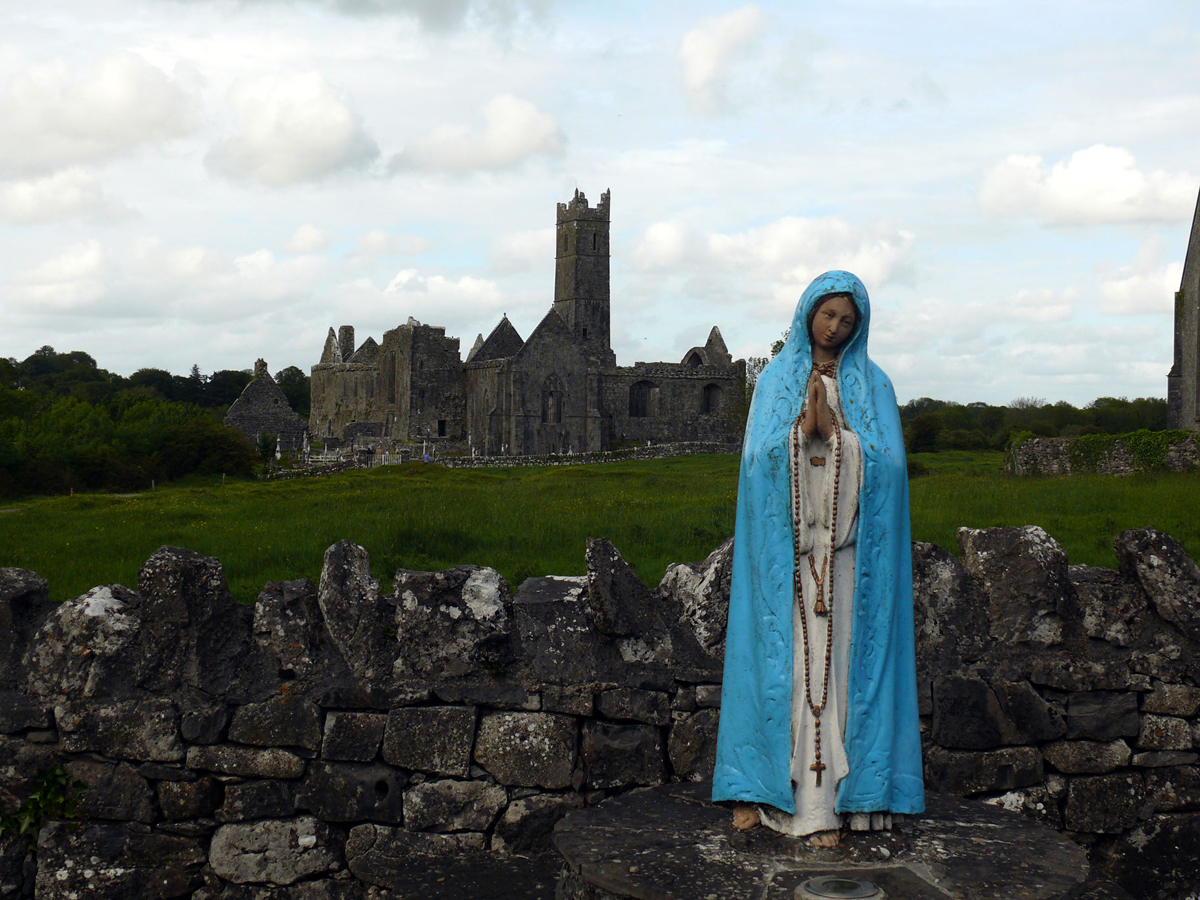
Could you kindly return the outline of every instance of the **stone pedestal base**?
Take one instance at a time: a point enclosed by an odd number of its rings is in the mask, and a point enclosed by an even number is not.
[[[907,817],[890,832],[848,832],[836,850],[815,850],[804,840],[790,839],[761,827],[743,834],[731,828],[732,809],[710,802],[710,783],[663,786],[625,795],[568,815],[554,830],[554,843],[568,865],[558,887],[559,900],[727,900],[792,900],[800,883],[819,875],[838,875],[873,882],[892,900],[1052,900],[1080,897],[1090,874],[1085,850],[1064,836],[1019,814],[983,804],[930,794],[925,815]],[[1087,891],[1090,897],[1118,897],[1117,893]]]

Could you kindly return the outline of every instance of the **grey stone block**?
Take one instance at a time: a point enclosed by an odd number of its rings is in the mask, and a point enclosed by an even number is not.
[[[621,688],[601,692],[596,699],[596,708],[599,713],[611,719],[633,720],[655,725],[665,725],[669,723],[671,709],[669,696],[663,692],[639,690],[628,688]]]
[[[93,751],[112,757],[142,761],[173,762],[183,760],[185,752],[178,730],[178,717],[172,702],[164,698],[86,706],[75,704],[58,706],[55,710],[62,749],[71,752]]]
[[[583,808],[583,799],[579,794],[540,794],[512,801],[496,823],[491,842],[492,853],[504,854],[526,853],[550,848],[550,834],[555,824],[570,811]]]
[[[181,716],[180,728],[184,739],[193,744],[208,745],[218,743],[222,738],[225,727],[228,722],[228,713],[224,706],[186,709]]]
[[[1071,694],[1068,698],[1066,713],[1067,732],[1066,737],[1070,739],[1081,738],[1099,741],[1111,741],[1118,738],[1138,735],[1140,724],[1138,719],[1136,694],[1100,691]]]
[[[422,864],[439,863],[450,865],[462,860],[465,855],[484,851],[485,841],[483,834],[441,834],[413,833],[400,828],[374,824],[364,824],[351,828],[346,846],[346,856],[349,869],[360,881],[390,889],[396,882],[397,873]]]
[[[581,716],[592,716],[594,709],[594,696],[592,690],[586,687],[566,686],[547,686],[542,691],[542,711],[564,713]]]
[[[229,741],[268,747],[298,746],[310,750],[320,749],[322,736],[321,711],[317,705],[305,699],[286,695],[263,702],[244,705],[234,710],[229,731]]]
[[[1064,813],[1064,826],[1071,831],[1090,833],[1119,833],[1136,825],[1146,800],[1145,780],[1139,772],[1128,772],[1074,778],[1069,781],[1067,801]]]
[[[187,767],[197,770],[217,772],[228,775],[270,778],[299,778],[303,773],[305,765],[303,759],[288,751],[276,748],[255,748],[225,745],[191,747],[187,752]]]
[[[387,714],[354,712],[331,711],[326,714],[324,735],[321,748],[321,755],[323,759],[366,762],[374,760],[379,750],[388,719]]]
[[[591,721],[584,723],[581,753],[586,785],[593,789],[605,789],[638,785],[652,785],[661,783],[666,778],[660,729],[649,725],[617,725]]]
[[[223,805],[216,811],[215,818],[221,822],[241,822],[258,819],[288,817],[294,812],[293,788],[291,783],[277,780],[257,780],[247,782],[225,785]]]
[[[86,759],[75,759],[64,764],[64,770],[73,779],[83,783],[88,788],[79,798],[79,811],[90,818],[153,823],[158,817],[153,793],[147,780],[138,774],[134,768],[126,763],[116,764]]]
[[[1128,745],[1121,739],[1112,742],[1078,741],[1058,741],[1042,747],[1042,752],[1046,760],[1060,772],[1075,774],[1104,774],[1129,764],[1131,754]]]
[[[1152,528],[1143,528],[1124,532],[1116,539],[1114,546],[1121,572],[1137,579],[1160,616],[1180,628],[1183,633],[1195,641],[1200,641],[1200,605],[1195,602],[1200,593],[1200,569],[1175,539]]]
[[[547,713],[496,712],[483,715],[475,750],[475,761],[496,778],[501,784],[556,789],[569,787],[576,757],[576,720],[571,716]]]
[[[488,830],[508,801],[504,788],[486,782],[442,780],[415,785],[404,793],[404,826],[411,831],[452,832],[483,832]]]
[[[702,781],[712,778],[715,761],[716,743],[719,715],[716,710],[702,709],[672,725],[668,742],[668,756],[673,770],[680,778],[691,781]]]
[[[403,820],[403,790],[407,780],[402,772],[380,763],[367,764],[322,762],[311,765],[297,792],[296,807],[312,812],[324,821],[335,822],[350,822],[373,821],[399,825]]]
[[[209,852],[209,862],[218,877],[238,884],[259,883],[286,885],[323,872],[336,871],[342,867],[343,849],[339,836],[332,829],[310,816],[301,816],[293,819],[260,821],[251,823],[222,825],[214,834]]]
[[[389,713],[383,741],[382,754],[385,761],[401,768],[446,775],[464,777],[468,774],[475,734],[476,712],[474,707],[441,706],[437,707],[406,707],[393,710]]]
[[[204,777],[191,781],[160,782],[157,789],[160,807],[165,818],[169,820],[179,820],[211,817],[222,801],[224,787],[215,778]]]
[[[1152,692],[1144,695],[1142,699],[1142,712],[1190,718],[1200,709],[1200,688],[1178,684],[1160,683],[1156,684]]]
[[[971,752],[950,750],[934,745],[925,747],[925,778],[927,786],[933,790],[963,796],[989,792],[1007,791],[1039,784],[1044,780],[1042,756],[1034,747],[1011,747],[989,752]]]
[[[988,685],[980,679],[951,676],[933,681],[933,708],[932,737],[942,747],[972,750],[988,750],[1010,743],[1016,743],[1017,736],[1015,727],[1001,708],[998,698]]]
[[[1168,716],[1146,715],[1142,717],[1141,727],[1137,741],[1137,748],[1148,750],[1174,750],[1191,751],[1193,744],[1191,726],[1186,720]]]
[[[1200,768],[1190,765],[1150,770],[1147,774],[1147,790],[1153,800],[1156,810],[1163,812],[1200,809]]]
[[[1200,755],[1192,752],[1174,751],[1147,751],[1132,755],[1132,765],[1139,767],[1151,768],[1160,767],[1190,765],[1196,762]]]

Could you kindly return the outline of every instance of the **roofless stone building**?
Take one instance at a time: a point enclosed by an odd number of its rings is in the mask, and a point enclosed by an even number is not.
[[[1180,288],[1175,297],[1174,336],[1174,362],[1168,377],[1168,428],[1200,431],[1200,199],[1198,199],[1183,270]]]
[[[298,453],[303,447],[308,429],[304,421],[292,410],[283,391],[272,377],[264,360],[259,358],[255,364],[254,377],[230,407],[224,419],[226,425],[239,428],[251,441],[257,442],[262,433],[277,437],[279,451],[291,455]]]
[[[432,444],[442,453],[476,452],[487,455],[520,455],[602,451],[619,442],[705,441],[735,444],[741,440],[741,422],[730,414],[744,392],[745,360],[734,361],[715,325],[703,345],[691,348],[680,363],[657,362],[618,366],[610,342],[610,194],[607,190],[593,209],[578,189],[570,202],[557,204],[555,289],[552,307],[525,340],[505,316],[485,339],[481,334],[463,361],[458,338],[447,336],[444,327],[423,324],[413,319],[385,333],[380,343],[369,337],[356,348],[353,326],[330,329],[320,362],[312,367],[310,431],[314,442],[343,441],[389,446]]]

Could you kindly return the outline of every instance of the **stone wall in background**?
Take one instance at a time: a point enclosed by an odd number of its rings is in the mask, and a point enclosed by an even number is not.
[[[1160,469],[1176,472],[1191,471],[1200,463],[1200,456],[1195,435],[1184,436],[1177,432],[1178,439],[1171,441],[1164,439],[1163,433],[1142,432],[1124,436],[1092,435],[1081,438],[1031,438],[1008,450],[1005,459],[1005,470],[1016,475],[1062,475],[1088,473],[1111,475],[1130,475],[1136,472]],[[1145,446],[1130,446],[1131,441],[1142,442]]]
[[[367,550],[345,541],[328,548],[319,585],[305,580],[268,584],[252,609],[232,602],[218,561],[169,547],[156,552],[139,573],[137,589],[103,586],[63,605],[48,602],[45,580],[26,570],[0,569],[0,812],[10,814],[30,795],[37,773],[59,763],[89,790],[80,798],[83,821],[47,824],[32,855],[20,839],[0,839],[0,898],[193,898],[197,900],[350,900],[388,897],[395,871],[414,861],[538,853],[562,814],[639,786],[710,777],[718,718],[732,541],[701,563],[671,566],[656,590],[642,585],[609,542],[596,540],[586,550],[587,576],[530,578],[515,591],[492,569],[464,565],[441,572],[397,571],[392,594],[371,577]],[[914,544],[921,707],[928,787],[1024,810],[1088,845],[1094,863],[1138,897],[1176,896],[1200,887],[1193,860],[1200,854],[1200,687],[1200,572],[1173,539],[1149,529],[1124,533],[1117,542],[1120,571],[1069,566],[1060,547],[1039,528],[962,531],[960,559],[932,545]]]

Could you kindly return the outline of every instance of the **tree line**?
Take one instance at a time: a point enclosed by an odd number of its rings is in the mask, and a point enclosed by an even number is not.
[[[127,378],[100,368],[93,357],[81,351],[60,353],[45,345],[24,360],[0,358],[0,497],[63,493],[75,490],[137,491],[154,483],[195,473],[246,476],[253,474],[261,454],[238,430],[224,426],[223,415],[253,377],[249,370],[220,370],[205,376],[195,364],[186,377],[155,368],[140,369]],[[304,418],[309,414],[309,378],[294,365],[275,376],[293,408]]]

